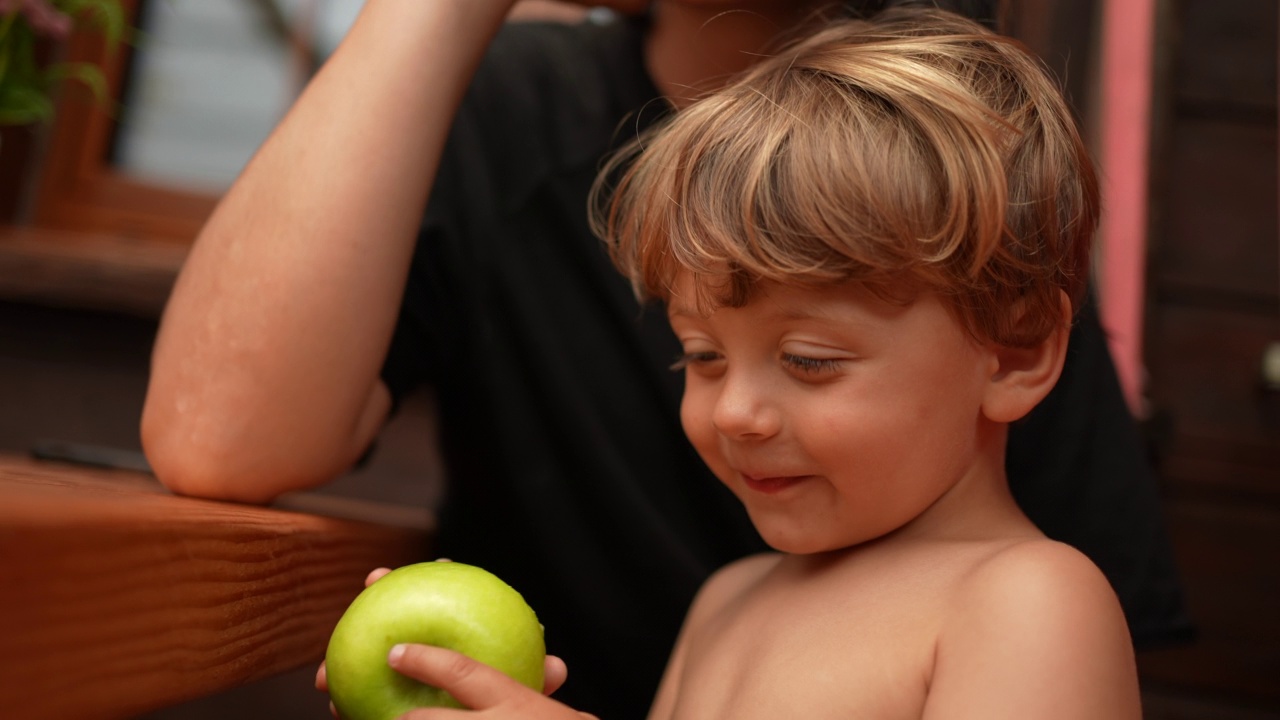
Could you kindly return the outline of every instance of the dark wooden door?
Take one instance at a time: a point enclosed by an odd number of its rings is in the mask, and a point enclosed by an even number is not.
[[[1193,696],[1213,697],[1280,718],[1280,392],[1267,388],[1262,378],[1263,355],[1270,343],[1280,343],[1280,249],[1277,202],[1277,35],[1280,30],[1280,5],[1274,0],[1168,0],[1162,4],[1152,162],[1152,205],[1145,346],[1152,435],[1175,547],[1199,635],[1193,645],[1144,653],[1140,659],[1147,687]]]

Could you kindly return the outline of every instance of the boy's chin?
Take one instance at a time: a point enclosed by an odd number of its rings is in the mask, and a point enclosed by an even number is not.
[[[794,555],[813,555],[841,549],[849,545],[831,539],[821,537],[811,531],[806,532],[803,528],[778,527],[765,522],[756,522],[755,526],[765,543],[772,549],[778,552]]]
[[[778,552],[794,555],[815,555],[843,551],[877,539],[888,533],[881,534],[852,532],[845,529],[832,532],[822,532],[815,529],[812,524],[784,519],[761,517],[748,511],[754,526],[765,543],[772,549]]]

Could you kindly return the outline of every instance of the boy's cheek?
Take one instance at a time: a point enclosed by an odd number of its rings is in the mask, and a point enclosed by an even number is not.
[[[700,426],[707,420],[701,410],[697,391],[687,379],[686,387],[683,394],[680,409],[680,419],[684,433],[696,446],[700,435],[704,432]]]
[[[720,477],[722,469],[719,454],[719,437],[711,416],[711,406],[700,398],[696,389],[687,388],[681,406],[681,423],[685,434],[703,461]]]

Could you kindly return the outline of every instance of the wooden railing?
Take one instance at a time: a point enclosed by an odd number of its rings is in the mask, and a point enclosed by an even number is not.
[[[186,244],[147,241],[113,235],[0,224],[0,300],[121,313],[147,318],[159,317],[189,249]]]
[[[403,565],[426,558],[432,523],[421,512],[320,496],[296,495],[268,509],[173,496],[146,474],[83,468],[0,455],[0,716],[27,720],[131,717],[320,661],[332,628],[373,567]]]

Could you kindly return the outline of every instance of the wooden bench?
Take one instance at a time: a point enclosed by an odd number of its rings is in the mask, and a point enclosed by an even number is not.
[[[268,509],[173,496],[145,473],[91,469],[0,455],[0,715],[27,720],[134,716],[319,662],[334,624],[358,592],[369,569],[418,562],[426,557],[433,522],[420,511],[316,495],[291,495]]]

